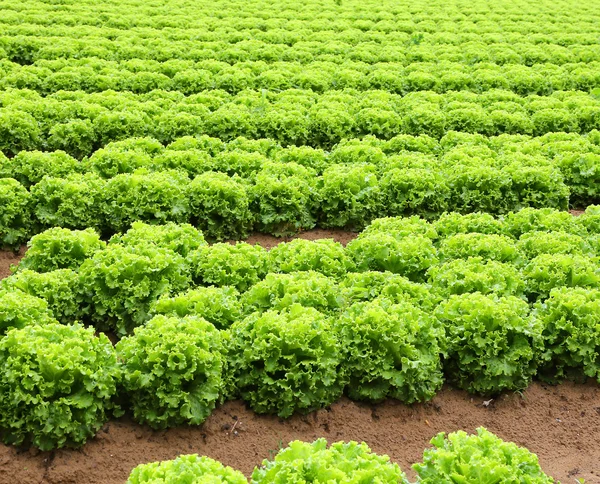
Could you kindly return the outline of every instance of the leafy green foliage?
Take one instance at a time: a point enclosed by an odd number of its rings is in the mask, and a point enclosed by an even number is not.
[[[441,303],[434,312],[446,333],[446,344],[444,360],[444,368],[449,380],[461,388],[473,393],[496,394],[505,390],[519,390],[526,387],[535,373],[538,354],[542,350],[541,343],[542,328],[539,323],[529,317],[529,309],[526,302],[513,296],[497,298],[476,293],[451,296]]]
[[[24,296],[17,293],[21,292],[45,300],[49,310],[54,317],[62,323],[73,323],[80,317],[80,283],[78,274],[70,269],[61,269],[43,273],[39,273],[28,269],[24,269],[11,276],[4,279],[0,282],[0,287],[11,292],[4,303],[8,304],[15,295],[19,301],[20,306],[18,318],[21,319],[25,316],[38,323],[48,319],[45,315],[38,315],[34,314],[28,315],[28,302],[31,298],[18,299]],[[23,327],[19,323],[16,327]]]
[[[269,271],[284,273],[303,271],[316,271],[328,276],[338,278],[344,276],[346,272],[353,269],[353,264],[342,245],[332,239],[320,239],[313,241],[301,239],[296,239],[290,242],[280,243],[268,252]]]
[[[402,276],[388,272],[367,271],[360,273],[349,272],[340,282],[341,293],[346,305],[351,305],[356,302],[365,302],[382,298],[387,299],[395,303],[408,302],[419,307],[429,310],[433,308],[437,301],[426,285],[413,282]]]
[[[456,482],[467,484],[519,482],[533,484],[552,484],[556,481],[544,474],[539,465],[537,456],[511,442],[505,442],[484,428],[479,426],[476,435],[469,435],[462,431],[455,432],[448,435],[440,433],[431,440],[433,447],[424,451],[423,463],[417,463],[413,467],[417,472],[421,484],[434,484]]]
[[[381,190],[374,165],[361,164],[349,165],[340,164],[330,166],[324,171],[318,188],[320,200],[319,209],[319,219],[322,226],[327,227],[344,227],[352,229],[361,229],[381,212]]]
[[[375,454],[365,443],[349,442],[335,442],[327,449],[327,441],[321,437],[311,444],[299,441],[292,441],[287,448],[282,449],[272,460],[264,460],[261,467],[256,467],[250,479],[251,484],[309,484],[323,482],[339,484],[354,482],[376,482],[382,484],[408,484],[406,477],[397,464],[391,463],[389,457]]]
[[[287,274],[277,274],[269,273],[264,280],[257,283],[243,294],[241,301],[245,313],[249,314],[255,311],[263,312],[271,309],[281,310],[296,304],[306,307],[312,307],[324,313],[330,313],[342,308],[344,299],[339,293],[339,289],[334,279],[313,271],[305,272],[294,272]]]
[[[517,268],[510,264],[485,259],[481,257],[472,257],[465,260],[461,259],[452,260],[433,267],[428,271],[429,281],[433,289],[441,295],[446,297],[455,294],[461,294],[477,292],[484,294],[509,295],[522,296],[525,288],[524,280]]]
[[[535,231],[563,231],[574,234],[582,234],[582,228],[578,223],[575,217],[571,216],[568,212],[562,212],[551,208],[538,210],[531,208],[527,208],[507,215],[504,221],[505,233],[514,237],[518,238],[525,233]]]
[[[98,252],[81,266],[80,273],[84,310],[99,327],[114,330],[121,336],[130,333],[134,327],[141,325],[147,320],[151,304],[163,295],[180,292],[187,289],[191,281],[189,273],[182,257],[170,250],[150,245],[126,247],[119,245],[110,245],[104,250]]]
[[[32,151],[31,152],[23,151],[16,156],[6,161],[0,160],[0,177],[13,178],[20,182],[22,185],[28,188],[42,180],[44,176],[61,177],[77,172],[81,169],[78,161],[63,151],[50,152]]]
[[[102,213],[108,228],[113,231],[121,232],[126,230],[132,222],[137,221],[158,224],[163,224],[170,221],[181,223],[187,222],[189,215],[189,204],[186,195],[186,187],[190,180],[182,172],[170,171],[143,174],[139,173],[118,175],[108,180],[105,187],[104,199],[102,205]]]
[[[205,285],[232,286],[240,291],[244,291],[265,277],[268,271],[268,262],[266,250],[259,246],[241,242],[234,245],[223,243],[218,243],[211,246],[202,247],[190,255],[193,279]]]
[[[200,457],[196,454],[182,455],[173,460],[139,465],[133,469],[126,484],[155,484],[164,483],[177,484],[198,483],[202,482],[211,483],[242,484],[248,484],[243,474],[214,460],[204,456]]]
[[[600,291],[596,289],[574,288],[558,288],[552,290],[548,299],[541,303],[536,304],[534,314],[541,322],[545,347],[540,359],[541,363],[538,374],[546,379],[554,381],[570,376],[578,378],[582,375],[597,379],[600,383]]]
[[[596,288],[600,287],[600,267],[595,260],[580,255],[556,254],[542,254],[531,260],[522,270],[525,283],[525,292],[529,299],[533,301],[547,298],[552,289],[562,287],[581,287]]]
[[[292,235],[303,229],[310,229],[314,227],[316,222],[313,213],[318,200],[315,187],[310,175],[282,174],[264,172],[260,172],[256,177],[254,185],[250,186],[249,193],[251,200],[251,209],[256,215],[256,226],[259,231],[272,234],[279,237]]]
[[[0,178],[0,205],[2,208],[0,215],[0,239],[4,247],[16,248],[28,238],[32,227],[31,216],[31,195],[20,183],[11,178]]]
[[[0,404],[3,410],[0,416],[0,435],[5,443],[14,445],[31,444],[43,450],[49,450],[66,446],[81,446],[101,428],[113,411],[118,411],[113,402],[121,375],[114,348],[105,335],[95,336],[92,328],[85,329],[80,324],[68,325],[50,323],[39,326],[28,326],[10,331],[0,341],[0,362],[4,370],[0,376]]]
[[[414,281],[421,281],[427,269],[437,262],[437,252],[430,239],[417,235],[410,237],[397,237],[383,233],[367,233],[356,238],[347,245],[347,251],[354,261],[358,270],[363,271],[371,270],[388,271],[402,275]]]
[[[223,173],[208,172],[199,175],[192,180],[186,189],[190,205],[191,221],[204,232],[207,237],[219,241],[230,239],[237,240],[246,238],[253,224],[253,215],[249,208],[250,200],[246,186],[239,177],[230,177]]]
[[[151,314],[160,314],[173,317],[198,316],[213,324],[217,329],[226,329],[233,323],[241,319],[242,313],[242,306],[238,291],[232,287],[226,286],[222,287],[200,287],[172,296],[164,295],[151,306]]]
[[[501,262],[513,262],[518,259],[519,253],[515,244],[514,240],[506,236],[494,234],[468,233],[460,233],[443,239],[440,243],[439,248],[439,254],[440,260],[467,259],[471,257],[480,257],[487,260],[493,260]]]
[[[443,383],[440,357],[439,332],[435,328],[434,322],[429,314],[407,302],[393,304],[384,298],[369,302],[359,302],[349,307],[336,322],[344,355],[344,369],[349,374],[348,393],[352,399],[379,401],[389,397],[395,398],[408,404],[431,399]]]
[[[274,413],[282,417],[288,417],[296,412],[306,413],[329,405],[341,396],[345,383],[342,356],[338,338],[328,318],[316,309],[294,305],[282,311],[268,311],[262,314],[254,313],[242,321],[234,323],[230,329],[231,339],[227,348],[230,368],[229,387],[235,388],[237,393],[256,413]]]
[[[455,212],[443,214],[440,218],[433,223],[435,230],[439,233],[440,237],[450,237],[457,234],[479,233],[484,234],[503,234],[503,225],[501,220],[494,218],[491,214],[478,212],[464,215]]]
[[[142,327],[135,328],[134,335],[121,339],[116,347],[118,355],[123,364],[123,386],[131,402],[134,417],[136,421],[147,424],[156,429],[160,429],[185,423],[199,425],[211,414],[223,389],[223,347],[220,333],[212,324],[201,318],[192,316],[182,318],[157,315]]]
[[[56,227],[47,230],[31,238],[28,244],[28,250],[17,266],[18,270],[29,269],[39,272],[48,272],[60,269],[69,269],[78,270],[82,264],[96,253],[103,250],[106,245],[93,229],[77,230],[64,229]]]
[[[11,329],[15,328],[20,329],[32,325],[43,325],[55,321],[46,301],[31,294],[9,289],[5,283],[6,279],[2,282],[2,288],[0,291],[0,338]]]
[[[65,177],[45,177],[38,183],[30,188],[33,207],[33,213],[42,227],[47,228],[56,226],[73,229],[95,228],[99,230],[103,228],[101,213],[102,200],[104,196],[105,181],[92,173],[84,174],[71,174]]]
[[[147,246],[152,245],[171,250],[185,258],[193,251],[199,248],[207,245],[201,232],[189,224],[177,224],[170,222],[163,225],[152,225],[141,222],[134,222],[129,230],[123,234],[117,234],[110,239],[109,244],[119,244],[125,246]]]

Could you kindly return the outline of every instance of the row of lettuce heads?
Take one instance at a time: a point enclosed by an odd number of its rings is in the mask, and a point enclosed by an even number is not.
[[[551,484],[556,482],[544,473],[540,467],[536,455],[512,442],[506,442],[481,426],[475,435],[468,435],[463,430],[446,435],[442,432],[431,440],[432,448],[425,449],[422,462],[412,465],[417,474],[417,482],[421,484],[461,483],[467,484],[525,482],[529,484]],[[262,465],[255,468],[249,480],[250,484],[306,484],[319,483],[344,484],[370,482],[382,484],[410,484],[398,464],[392,463],[387,455],[374,454],[366,443],[348,442],[337,442],[328,447],[325,439],[321,438],[312,443],[294,441],[277,453],[273,458],[263,460]],[[178,456],[175,460],[138,465],[131,473],[126,484],[156,484],[160,483],[181,484],[196,481],[235,484],[247,484],[248,480],[239,472],[207,457],[194,454]]]
[[[79,91],[61,91],[45,96],[29,89],[7,89],[0,92],[0,150],[11,155],[23,150],[61,149],[79,158],[111,142],[131,137],[152,136],[166,144],[184,136],[210,135],[229,141],[240,136],[251,138],[270,138],[285,145],[307,145],[329,149],[343,139],[373,135],[387,140],[400,134],[428,135],[439,139],[451,130],[491,136],[505,134],[543,135],[554,132],[586,133],[600,128],[600,100],[596,92],[574,91],[556,91],[548,96],[521,96],[510,91],[494,89],[481,93],[454,91],[441,94],[430,91],[411,92],[404,96],[380,90],[343,89],[318,93],[311,90],[287,89],[279,91],[245,90],[233,95],[221,90],[210,90],[188,96],[176,91],[154,90],[146,94],[110,91],[91,93]]]
[[[386,30],[368,27],[374,23],[366,19],[354,19],[350,28],[336,15],[335,19],[242,18],[242,12],[236,11],[237,18],[205,17],[200,28],[185,27],[192,19],[186,10],[185,19],[178,19],[170,11],[168,21],[174,23],[173,29],[156,28],[130,29],[128,24],[122,27],[110,26],[110,21],[127,21],[120,8],[109,21],[109,11],[100,12],[104,18],[102,26],[86,26],[85,22],[95,22],[93,11],[70,16],[66,11],[52,13],[45,4],[43,15],[28,19],[23,17],[17,21],[8,9],[3,8],[2,31],[0,38],[0,57],[22,64],[28,64],[44,59],[96,57],[109,60],[139,59],[165,61],[172,59],[195,60],[217,59],[233,64],[242,61],[296,61],[307,63],[318,61],[343,62],[350,59],[368,63],[399,62],[407,65],[413,62],[445,60],[458,61],[467,64],[484,63],[533,65],[539,63],[559,64],[600,60],[600,51],[597,45],[597,23],[594,10],[587,12],[579,23],[570,18],[564,21],[545,22],[538,17],[534,21],[510,22],[502,25],[487,18],[476,24],[467,25],[459,20],[447,22],[448,30],[436,26],[432,18],[413,27],[405,22],[380,22]],[[134,13],[136,20],[146,18]]]
[[[600,132],[594,131],[587,134],[551,133],[539,138],[505,135],[492,138],[466,133],[450,132],[439,141],[427,136],[400,135],[386,141],[371,137],[344,141],[330,152],[310,147],[284,147],[269,139],[253,140],[239,138],[228,143],[207,136],[181,138],[165,147],[157,139],[137,138],[111,143],[81,162],[63,152],[21,152],[11,159],[0,154],[0,239],[5,246],[16,247],[37,232],[55,226],[76,229],[92,227],[107,235],[124,231],[133,221],[192,223],[210,240],[244,239],[253,229],[283,237],[313,227],[361,229],[376,217],[415,215],[432,218],[446,211],[504,213],[524,207],[552,207],[562,209],[594,203],[600,199]]]
[[[202,423],[221,400],[242,397],[258,413],[273,413],[283,417],[328,406],[344,393],[354,399],[376,401],[392,397],[408,404],[431,399],[446,381],[470,392],[490,395],[526,387],[534,376],[552,382],[568,377],[600,379],[600,265],[597,252],[600,214],[594,206],[578,219],[560,211],[525,209],[498,220],[487,214],[447,214],[432,224],[418,217],[378,219],[346,247],[331,240],[296,240],[267,250],[245,243],[208,245],[193,226],[171,224],[156,226],[137,223],[105,244],[93,230],[78,231],[56,228],[35,236],[14,274],[1,282],[0,317],[0,407],[0,437],[9,444],[32,444],[43,449],[81,445],[111,417],[131,408],[134,419],[155,428]],[[115,347],[100,330],[122,337]]]
[[[38,60],[31,66],[0,59],[0,89],[29,89],[48,94],[63,90],[70,91],[100,92],[108,90],[125,91],[141,94],[156,90],[177,91],[187,95],[197,94],[207,90],[220,89],[233,94],[249,89],[279,90],[297,88],[320,92],[350,88],[361,90],[378,89],[400,94],[418,91],[434,91],[440,93],[451,91],[467,91],[482,92],[492,89],[505,89],[521,95],[548,95],[555,91],[577,90],[586,91],[600,87],[599,61],[563,64],[499,65],[490,63],[466,64],[448,61],[428,62],[414,62],[407,66],[397,62],[371,64],[351,60],[341,63],[326,61],[313,61],[309,65],[299,62],[281,62],[247,61],[233,64],[212,59],[197,62],[190,60],[171,60],[164,62],[137,59],[116,61],[94,58],[62,58],[49,60]]]

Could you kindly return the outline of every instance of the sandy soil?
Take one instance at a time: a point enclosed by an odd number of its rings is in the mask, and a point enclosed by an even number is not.
[[[11,447],[0,446],[0,483],[104,484],[123,483],[133,467],[140,463],[174,458],[180,454],[197,453],[210,456],[238,469],[249,475],[262,459],[272,457],[281,446],[294,439],[309,441],[322,436],[332,442],[340,440],[357,440],[367,442],[375,452],[387,454],[414,478],[410,465],[419,460],[428,442],[437,432],[461,429],[471,432],[483,425],[503,438],[524,446],[538,454],[543,469],[564,484],[583,478],[589,484],[600,483],[600,387],[595,384],[586,385],[566,383],[553,388],[535,383],[522,394],[507,394],[485,406],[482,398],[473,398],[462,391],[446,388],[429,403],[409,406],[391,400],[375,406],[357,403],[344,398],[329,408],[284,420],[275,417],[256,415],[240,402],[229,402],[219,409],[200,427],[183,427],[157,432],[136,424],[125,418],[110,422],[80,450],[58,450],[53,452],[21,451]]]

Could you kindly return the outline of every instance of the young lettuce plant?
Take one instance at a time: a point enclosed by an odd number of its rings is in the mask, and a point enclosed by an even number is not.
[[[297,412],[305,413],[328,406],[340,397],[345,385],[342,356],[338,337],[328,317],[313,308],[307,308],[296,304],[282,311],[270,311],[252,314],[242,321],[234,323],[229,330],[231,337],[227,347],[229,366],[229,391],[241,397],[256,413],[273,413],[286,418]]]
[[[498,298],[477,293],[454,295],[440,304],[434,313],[446,334],[443,365],[448,379],[459,387],[473,393],[492,395],[507,390],[520,390],[528,386],[537,369],[537,359],[542,349],[542,327],[536,320],[530,317],[528,304],[521,299],[511,296]]]
[[[447,435],[440,433],[431,440],[432,448],[425,450],[422,463],[418,463],[413,466],[419,476],[419,483],[426,484],[435,484],[457,482],[468,484],[515,482],[533,484],[555,484],[554,480],[543,472],[539,465],[537,456],[526,449],[522,448],[511,442],[505,442],[481,426],[475,435],[469,435],[463,431],[455,432]]]
[[[551,290],[549,298],[535,305],[533,314],[540,322],[543,329],[544,350],[540,357],[540,367],[537,374],[542,378],[554,382],[559,381],[567,377],[574,377],[579,378],[583,375],[600,381],[600,290],[596,289],[576,288],[567,288],[563,287]]]
[[[465,260],[459,259],[453,260],[431,267],[428,274],[432,290],[441,296],[446,297],[455,294],[461,294],[478,292],[484,294],[492,294],[504,296],[510,295],[517,296],[523,296],[525,284],[519,270],[511,264],[487,260],[481,257],[472,257]]]
[[[243,294],[241,301],[245,313],[249,314],[256,311],[263,312],[273,309],[282,310],[296,304],[306,307],[312,307],[324,313],[333,313],[343,306],[344,300],[334,279],[313,271],[295,272],[287,274],[279,274],[269,273],[264,280],[256,284]]]
[[[240,242],[235,245],[224,243],[218,243],[211,246],[202,247],[190,254],[190,258],[194,280],[202,284],[219,286],[232,286],[243,292],[266,276],[268,269],[268,260],[267,251],[258,245],[252,245]]]
[[[128,246],[109,245],[105,250],[97,252],[93,257],[85,261],[80,270],[81,286],[85,313],[100,327],[115,330],[121,337],[132,332],[133,328],[146,322],[151,305],[162,295],[176,293],[186,290],[191,282],[188,269],[182,257],[169,249],[153,246]]]
[[[192,316],[182,318],[157,315],[142,327],[135,328],[133,335],[121,339],[115,348],[123,366],[123,386],[132,406],[134,418],[138,422],[147,424],[156,429],[161,429],[185,423],[196,425],[202,424],[211,413],[223,391],[223,347],[221,333],[210,323],[200,317]]]
[[[351,260],[341,244],[331,239],[322,239],[311,241],[300,239],[296,239],[290,242],[282,242],[269,251],[268,255],[270,272],[285,273],[304,271],[315,271],[331,277],[338,278],[342,277],[354,268]]]
[[[242,318],[242,306],[239,293],[235,288],[226,286],[222,287],[199,287],[172,296],[164,295],[152,304],[150,311],[151,316],[159,314],[174,317],[196,316],[205,319],[219,329],[225,329]]]
[[[0,215],[0,242],[2,246],[17,249],[30,235],[32,228],[31,214],[32,202],[30,193],[18,182],[11,178],[0,178],[0,205],[2,208]]]
[[[4,279],[0,282],[0,287],[5,290],[24,294],[20,296],[18,294],[12,297],[22,298],[25,294],[39,298],[47,302],[48,309],[55,318],[62,323],[71,323],[76,321],[81,315],[79,295],[81,295],[79,275],[71,269],[63,269],[42,273],[24,269],[11,276]],[[26,314],[26,299],[19,299],[21,306],[20,317]]]
[[[388,300],[382,298],[369,302],[361,302],[353,304],[336,319],[336,328],[339,333],[344,355],[343,360],[349,379],[347,389],[350,399],[380,401],[389,397],[397,399],[407,404],[431,399],[442,386],[443,381],[440,357],[441,347],[439,340],[442,335],[436,328],[435,322],[428,313],[407,302],[395,304]]]
[[[95,336],[93,328],[85,328],[79,324],[67,325],[50,323],[10,330],[0,341],[0,364],[3,369],[0,375],[0,403],[2,410],[0,417],[0,436],[5,443],[16,445],[33,445],[45,451],[66,446],[73,447],[81,446],[101,428],[112,413],[119,413],[119,409],[114,403],[121,372],[113,346],[105,335]]]
[[[3,280],[2,288],[0,290],[0,338],[13,328],[21,329],[27,326],[48,324],[56,321],[45,300],[30,294],[9,288],[4,282],[9,280],[16,276],[13,276]]]
[[[38,272],[48,272],[60,269],[71,269],[77,271],[84,262],[106,247],[105,243],[93,229],[73,230],[55,227],[34,236],[28,243],[28,250],[17,266],[17,270],[28,269]]]
[[[312,443],[297,441],[292,442],[278,453],[272,460],[264,460],[260,467],[255,468],[250,480],[251,484],[277,484],[281,483],[292,484],[307,484],[323,482],[333,483],[368,482],[376,482],[380,484],[409,484],[405,475],[397,464],[391,463],[388,456],[374,454],[366,443],[348,442],[336,442],[327,449],[327,441],[321,438]]]
[[[147,484],[170,483],[178,484],[189,483],[207,483],[247,484],[247,479],[241,473],[214,460],[204,456],[200,457],[196,454],[182,455],[173,460],[141,464],[134,468],[129,476],[126,484]]]

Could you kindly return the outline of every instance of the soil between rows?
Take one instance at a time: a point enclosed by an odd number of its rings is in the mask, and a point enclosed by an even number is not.
[[[411,464],[419,460],[430,439],[438,432],[462,429],[472,432],[479,426],[484,426],[504,439],[515,442],[538,454],[542,469],[563,483],[574,483],[576,478],[584,478],[586,483],[595,484],[600,483],[600,386],[566,383],[553,387],[535,382],[521,395],[516,393],[505,394],[485,407],[483,399],[446,387],[429,403],[407,406],[392,400],[376,405],[366,405],[343,398],[329,408],[284,420],[271,416],[257,416],[240,401],[229,402],[215,411],[202,426],[173,428],[166,431],[153,431],[124,418],[110,422],[80,450],[59,450],[52,452],[40,452],[33,449],[23,451],[0,444],[0,484],[123,484],[133,467],[141,463],[174,458],[180,454],[196,453],[210,456],[249,475],[264,458],[272,457],[279,447],[295,439],[310,441],[323,436],[330,442],[354,440],[367,442],[375,452],[387,454],[412,477]]]
[[[473,433],[478,426],[484,426],[504,439],[526,447],[537,454],[543,470],[565,484],[582,477],[586,483],[600,484],[600,386],[594,383],[578,384],[569,382],[551,387],[535,381],[522,395],[517,393],[505,394],[490,402],[447,386],[429,403],[408,406],[392,400],[373,405],[356,402],[343,398],[329,408],[285,420],[272,416],[256,415],[240,401],[229,402],[217,409],[202,426],[173,428],[166,431],[155,431],[135,423],[126,417],[107,423],[94,439],[78,450],[64,449],[51,452],[41,452],[35,449],[20,449],[0,444],[0,484],[123,484],[136,464],[171,459],[181,454],[197,453],[214,458],[249,475],[263,459],[272,457],[280,447],[295,439],[310,441],[323,436],[330,442],[354,440],[367,442],[373,451],[389,455],[410,477],[415,478],[410,465],[420,460],[429,441],[438,431],[451,432],[461,429]],[[355,237],[356,233],[316,229],[302,233],[298,237],[308,239],[333,238],[344,245]],[[19,253],[0,252],[0,278],[10,275],[10,264],[16,264],[24,252],[24,246]],[[248,241],[270,248],[283,240],[260,234],[249,237]]]

